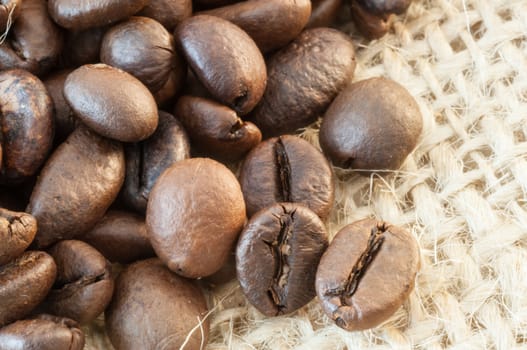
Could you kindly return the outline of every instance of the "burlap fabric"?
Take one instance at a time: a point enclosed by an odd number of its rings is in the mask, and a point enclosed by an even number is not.
[[[381,40],[369,43],[356,34],[352,24],[346,22],[340,26],[356,40],[358,66],[354,80],[385,75],[403,84],[419,102],[424,118],[424,131],[417,148],[398,172],[377,172],[369,177],[337,170],[336,204],[328,225],[331,238],[344,225],[366,217],[376,217],[408,228],[419,241],[422,251],[422,268],[417,277],[416,286],[408,301],[388,320],[373,330],[351,333],[334,326],[322,312],[316,300],[292,315],[267,319],[247,304],[235,281],[210,293],[212,329],[208,349],[485,349],[527,349],[527,121],[527,0],[415,0],[406,15],[397,19],[393,31]],[[110,349],[99,322],[89,329],[87,349]],[[303,136],[314,143],[318,143],[317,125],[304,131]]]

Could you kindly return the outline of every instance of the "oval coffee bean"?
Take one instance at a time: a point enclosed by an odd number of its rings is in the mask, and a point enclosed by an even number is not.
[[[66,37],[65,48],[62,53],[62,58],[66,66],[71,67],[78,67],[82,65],[96,63],[100,61],[100,49],[103,37],[109,27],[103,26],[105,27],[95,27],[84,30],[72,31],[67,32]]]
[[[219,270],[226,261],[231,248],[235,242],[245,222],[245,205],[239,184],[233,173],[222,164],[208,158],[192,158],[175,163],[159,177],[151,192],[147,207],[146,222],[149,238],[156,253],[169,269],[183,276],[193,278],[208,276]]]
[[[373,78],[352,84],[337,97],[328,109],[320,127],[320,144],[325,154],[330,158],[334,165],[344,168],[349,168],[370,170],[383,169],[398,169],[416,145],[422,130],[422,117],[418,104],[405,88],[392,80],[384,78]]]
[[[37,223],[34,217],[29,214],[21,212],[14,212],[6,209],[0,208],[0,266],[1,266],[13,260],[22,254],[26,250],[33,240],[37,230]]]
[[[176,162],[190,157],[190,146],[189,139],[185,130],[179,121],[170,114],[159,110],[159,126],[154,134],[146,140],[139,143],[126,145],[125,147],[126,163],[126,173],[125,182],[122,191],[123,198],[127,205],[142,213],[146,211],[148,198],[153,186],[162,172]]]
[[[107,334],[116,350],[171,349],[181,349],[185,343],[184,350],[200,350],[207,341],[210,327],[209,320],[205,318],[207,311],[206,303],[201,290],[190,281],[176,275],[169,270],[157,259],[150,259],[135,263],[126,268],[118,277],[116,283],[115,294],[110,305],[105,313]]]
[[[221,18],[205,15],[198,15],[185,20],[178,27],[175,32],[175,39],[185,56],[189,65],[197,77],[217,100],[233,109],[240,115],[245,115],[258,103],[264,92],[267,78],[265,62],[260,51],[252,39],[239,27]]]
[[[393,20],[393,15],[389,14],[383,15],[376,15],[369,12],[364,9],[358,1],[352,0],[351,3],[351,12],[353,20],[359,31],[366,37],[371,40],[380,38],[386,34],[390,30]]]
[[[325,27],[329,26],[333,24],[339,12],[342,8],[343,0],[312,0],[312,10],[311,15],[307,24],[305,28]]]
[[[10,25],[15,22],[20,13],[21,5],[22,0],[3,0],[0,5],[0,32],[4,32],[9,24]]]
[[[70,319],[58,317],[50,315],[40,315],[34,318],[18,321],[0,329],[0,349],[5,350],[81,350],[84,348],[84,334],[77,323]]]
[[[135,214],[121,211],[108,211],[102,219],[93,229],[79,238],[88,243],[95,248],[109,260],[112,262],[118,262],[122,264],[128,264],[138,260],[149,258],[155,256],[154,252],[149,241],[144,220],[143,218]]]
[[[311,1],[307,0],[249,0],[218,8],[203,12],[203,14],[220,17],[234,23],[249,34],[263,53],[269,52],[281,48],[298,36],[307,23],[311,12]]]
[[[151,1],[138,13],[139,16],[143,16],[151,18],[159,22],[169,31],[173,31],[180,22],[192,15],[192,0],[157,0]]]
[[[336,30],[327,28],[315,28],[304,31],[294,41],[271,57],[268,62],[268,81],[264,96],[249,118],[259,127],[265,137],[275,136],[292,132],[313,122],[323,112],[342,89],[351,81],[355,68],[355,54],[351,39],[346,35]]]
[[[334,180],[332,170],[328,162],[322,154],[308,142],[296,136],[286,135],[264,141],[249,153],[245,159],[240,172],[240,180],[249,218],[258,211],[278,202],[296,202],[307,206],[323,219],[327,217],[332,207],[334,198]]]
[[[316,275],[316,290],[323,309],[330,318],[334,320],[339,327],[349,330],[362,330],[374,327],[390,317],[402,304],[413,289],[416,275],[420,265],[418,244],[413,236],[406,230],[389,224],[370,219],[365,219],[346,226],[337,233],[321,260]]]
[[[27,315],[38,305],[43,301],[54,283],[56,276],[56,266],[53,258],[44,252],[38,251],[27,251],[15,260],[7,264],[0,267],[0,327],[15,321],[21,319]]]
[[[224,160],[229,160],[233,161],[241,158],[261,141],[262,136],[260,131],[252,122],[244,122],[237,116],[235,111],[214,101],[203,98],[190,96],[181,96],[178,101],[175,108],[175,114],[188,131],[193,144],[197,149],[211,156]]]
[[[0,72],[0,110],[2,117],[0,121],[0,136],[3,159],[0,170],[0,182],[10,183],[23,181],[35,173],[44,161],[51,147],[53,139],[53,103],[43,83],[37,77],[26,71],[18,69],[14,70],[8,70]]]
[[[82,66],[71,73],[66,80],[64,87],[64,96],[78,117],[89,127],[101,135],[110,138],[125,142],[136,142],[148,138],[157,129],[158,119],[157,106],[153,97],[146,87],[141,82],[131,75],[119,69],[103,64]]]
[[[390,14],[392,13],[397,14],[401,14],[406,11],[410,4],[411,4],[412,0],[356,0],[362,5],[365,10],[373,14],[378,15]]]
[[[236,263],[237,275],[243,292],[252,305],[265,315],[272,316],[290,313],[302,307],[315,297],[315,275],[319,261],[327,246],[327,235],[324,225],[317,215],[306,207],[292,203],[279,203],[260,211],[251,218],[242,233],[239,240],[236,253]]]
[[[38,229],[34,242],[37,247],[46,247],[62,239],[67,239],[83,233],[92,228],[103,216],[116,197],[124,180],[125,167],[124,154],[121,144],[101,137],[84,127],[78,127],[68,138],[52,155],[41,172],[31,196],[27,211],[37,219]]]

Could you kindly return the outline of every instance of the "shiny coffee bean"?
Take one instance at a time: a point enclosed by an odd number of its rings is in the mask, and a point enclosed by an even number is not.
[[[52,257],[45,252],[37,251],[27,251],[21,256],[7,264],[0,267],[0,327],[23,318],[27,315],[39,304],[43,301],[54,283],[56,275],[56,266]]]
[[[170,114],[159,110],[159,125],[155,133],[148,139],[139,143],[133,144],[129,144],[125,146],[126,163],[126,173],[125,182],[122,191],[122,196],[126,204],[132,208],[142,213],[145,212],[149,195],[155,183],[162,172],[176,162],[190,157],[190,146],[189,139],[185,130],[179,121]]]
[[[20,13],[22,0],[2,0],[0,3],[0,32],[4,32],[9,24],[10,25],[15,22]]]
[[[50,315],[39,315],[30,319],[18,321],[0,329],[0,349],[5,350],[81,350],[84,348],[84,334],[77,323],[70,319],[58,317]]]
[[[29,214],[21,212],[14,212],[6,209],[0,208],[0,242],[2,242],[0,246],[0,266],[4,265],[18,257],[27,249],[33,240],[37,230],[37,223],[34,217]]]
[[[324,225],[317,215],[307,208],[301,205],[290,203],[279,203],[260,211],[251,218],[241,234],[236,253],[236,266],[238,278],[243,291],[250,303],[266,316],[275,316],[293,312],[306,304],[315,297],[315,275],[319,261],[327,246],[327,235]]]
[[[253,121],[261,130],[265,138],[292,132],[315,121],[318,116],[322,114],[336,96],[352,79],[356,63],[353,45],[350,38],[337,30],[326,28],[317,28],[304,31],[294,41],[271,57],[268,62],[268,81],[264,96],[258,105],[250,115],[249,120]]]
[[[316,274],[316,290],[323,309],[326,313],[338,326],[347,330],[362,330],[374,327],[390,317],[402,304],[413,289],[416,275],[420,265],[418,244],[414,237],[405,229],[371,219],[365,219],[346,226],[337,233],[321,260]]]
[[[103,37],[109,27],[103,26],[105,27],[96,27],[83,30],[73,31],[69,31],[66,33],[65,46],[62,55],[63,64],[68,67],[77,67],[83,65],[96,63],[100,61],[100,49]]]
[[[62,239],[68,239],[88,231],[98,222],[115,199],[124,180],[125,168],[124,154],[121,144],[101,137],[84,127],[79,127],[56,150],[51,156],[42,170],[31,196],[27,211],[37,219],[38,225],[38,231],[34,242],[37,247],[46,247]]]
[[[178,101],[175,108],[175,115],[182,123],[188,131],[193,145],[198,150],[210,156],[223,160],[233,161],[241,158],[261,141],[262,136],[260,131],[252,122],[245,122],[238,117],[235,111],[230,108],[208,99],[190,96],[181,96]]]
[[[265,62],[261,53],[252,39],[242,30],[237,26],[221,18],[205,15],[197,15],[182,22],[175,31],[175,39],[182,51],[195,75],[217,100],[233,109],[240,115],[245,115],[258,103],[264,92],[267,78]]]
[[[249,218],[258,211],[278,202],[297,202],[307,206],[323,219],[327,217],[332,207],[334,198],[334,184],[333,173],[329,164],[322,154],[308,142],[296,136],[286,135],[264,141],[248,154],[242,166],[240,173],[240,180]]]
[[[192,0],[158,0],[149,2],[137,15],[151,18],[162,24],[168,31],[173,31],[180,22],[192,15]]]
[[[325,154],[330,158],[334,165],[344,168],[349,168],[369,170],[384,169],[398,169],[416,145],[422,130],[422,117],[418,104],[405,88],[392,80],[384,78],[373,78],[352,84],[337,97],[328,109],[321,125],[319,137],[321,146]]]
[[[153,97],[146,87],[137,79],[128,73],[116,68],[103,64],[82,66],[71,73],[66,80],[64,87],[64,96],[77,116],[90,128],[102,136],[125,142],[138,142],[150,136],[157,129],[158,119],[157,106]]]
[[[184,349],[193,350],[201,349],[207,342],[210,327],[209,320],[205,318],[207,311],[206,303],[201,290],[190,281],[176,275],[166,268],[159,259],[149,259],[132,264],[121,273],[116,282],[115,294],[110,305],[105,313],[107,334],[116,350],[171,349],[181,349],[185,343]]]
[[[386,34],[390,29],[392,25],[393,19],[393,14],[388,14],[376,15],[365,10],[359,2],[355,0],[352,0],[351,5],[352,18],[359,31],[367,38],[371,40],[380,38]]]
[[[343,0],[312,0],[312,10],[311,15],[307,24],[306,28],[324,27],[331,26],[334,22],[338,14],[342,9],[343,5]]]
[[[0,171],[0,182],[7,183],[15,183],[25,180],[36,172],[44,161],[52,145],[53,129],[53,103],[44,85],[37,77],[26,71],[15,69],[0,72],[0,110],[2,117],[0,121],[0,140],[2,140],[0,147],[2,156]]]
[[[412,0],[356,0],[365,10],[371,13],[377,15],[392,14],[401,14],[406,11],[410,4],[411,4]]]
[[[208,276],[219,270],[226,261],[230,251],[240,232],[245,221],[245,205],[239,184],[233,173],[222,164],[208,158],[192,158],[175,163],[160,176],[151,191],[147,207],[146,222],[149,238],[156,253],[169,269],[183,276],[193,278]]]

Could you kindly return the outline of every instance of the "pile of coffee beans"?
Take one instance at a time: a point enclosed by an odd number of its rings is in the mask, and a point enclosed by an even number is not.
[[[348,35],[330,27],[343,7],[350,8],[358,28],[371,38],[387,32],[391,16],[404,12],[411,1],[367,0],[247,0],[5,0],[0,6],[0,28],[5,32],[0,51],[0,349],[82,350],[85,338],[81,329],[104,312],[107,333],[115,349],[200,349],[207,343],[210,321],[203,287],[237,278],[248,302],[267,317],[292,313],[317,297],[323,310],[341,328],[360,331],[381,324],[401,306],[412,290],[419,267],[419,248],[412,234],[403,228],[370,218],[351,224],[334,234],[325,228],[335,202],[334,169],[331,165],[367,174],[377,170],[398,169],[416,145],[423,126],[418,104],[403,86],[381,77],[351,83],[356,68],[354,45]],[[320,118],[320,150],[295,134]]]

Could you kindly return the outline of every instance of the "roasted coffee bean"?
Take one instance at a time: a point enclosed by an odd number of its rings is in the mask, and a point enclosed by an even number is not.
[[[29,246],[33,240],[37,230],[37,223],[34,217],[29,214],[21,212],[14,212],[6,209],[0,208],[0,242],[2,242],[0,246],[0,266],[1,266],[13,260],[22,254]]]
[[[384,78],[373,78],[352,84],[337,97],[328,109],[322,122],[319,136],[322,149],[335,165],[344,168],[349,168],[369,170],[384,169],[398,169],[409,154],[415,147],[420,136],[422,127],[422,117],[418,104],[405,88],[392,80]]]
[[[109,27],[103,26],[105,27],[95,27],[84,30],[72,31],[68,31],[66,35],[65,48],[62,53],[63,64],[68,67],[76,67],[87,64],[97,63],[100,59],[100,49],[103,37]]]
[[[70,319],[58,317],[50,315],[40,315],[30,319],[18,321],[0,329],[0,349],[5,350],[81,350],[84,348],[84,334],[77,323]]]
[[[175,39],[185,56],[189,65],[197,77],[217,100],[233,109],[240,115],[245,115],[258,103],[264,92],[267,78],[265,62],[261,53],[252,39],[242,30],[237,26],[221,18],[205,15],[197,15],[182,22],[175,31]]]
[[[249,0],[218,8],[203,12],[203,14],[220,17],[229,21],[235,24],[245,31],[255,42],[262,52],[266,53],[281,48],[298,36],[307,23],[311,12],[311,1],[307,0]]]
[[[260,131],[252,122],[245,122],[238,117],[235,111],[230,108],[208,99],[190,96],[182,96],[178,101],[176,105],[174,114],[183,124],[188,132],[193,145],[198,150],[210,156],[224,160],[233,161],[241,158],[261,141],[262,136]]]
[[[148,139],[139,143],[126,145],[125,147],[126,163],[126,174],[125,181],[122,192],[125,203],[132,208],[142,213],[146,211],[147,202],[151,190],[161,173],[166,169],[176,162],[190,157],[190,148],[189,139],[186,132],[181,123],[168,113],[159,110],[159,126],[154,134]]]
[[[401,14],[406,11],[410,4],[411,4],[412,0],[356,0],[365,10],[371,13],[377,15],[392,14]]]
[[[37,219],[38,229],[34,244],[39,247],[46,247],[62,239],[67,239],[83,233],[91,229],[102,217],[116,197],[124,180],[125,168],[124,154],[121,144],[104,138],[83,127],[78,127],[68,138],[52,155],[41,172],[30,199],[27,211]]]
[[[204,278],[199,281],[203,281],[204,285],[209,288],[213,288],[218,285],[226,283],[236,278],[236,264],[235,255],[236,245],[234,245],[225,264],[219,270],[213,274]]]
[[[20,13],[22,0],[2,0],[0,3],[0,31],[3,32],[7,29],[8,25],[10,25],[15,22]]]
[[[312,0],[312,10],[311,15],[307,24],[305,28],[324,27],[329,26],[333,24],[338,14],[342,9],[343,5],[342,6],[343,0]]]
[[[64,96],[76,114],[87,126],[103,136],[125,142],[138,142],[150,136],[157,129],[158,119],[157,106],[153,97],[146,87],[137,79],[128,73],[116,68],[103,64],[82,66],[71,73],[66,80],[64,87]]]
[[[328,162],[321,153],[308,142],[296,136],[286,135],[264,141],[248,154],[242,166],[240,173],[240,180],[249,218],[258,211],[278,202],[297,202],[307,206],[323,219],[327,217],[332,207],[334,198],[334,182],[332,170]]]
[[[151,18],[159,22],[169,31],[173,31],[180,22],[192,15],[192,0],[155,0],[146,5],[138,14],[139,16],[143,16]]]
[[[305,31],[286,47],[272,56],[268,62],[268,81],[264,96],[258,105],[251,114],[249,120],[253,121],[261,130],[265,138],[292,132],[315,121],[318,116],[322,114],[336,96],[352,79],[356,63],[353,45],[350,38],[337,30],[326,28],[313,28]]]
[[[374,327],[390,317],[402,304],[413,289],[416,275],[420,265],[418,244],[413,236],[405,229],[371,219],[366,219],[344,227],[339,231],[322,257],[316,276],[316,288],[318,297],[325,312],[339,327],[349,330],[362,330]]]
[[[15,321],[21,319],[27,315],[39,304],[43,301],[54,283],[56,276],[56,266],[53,258],[44,252],[38,251],[27,251],[21,256],[7,264],[0,267],[0,327]]]
[[[210,275],[219,270],[226,261],[230,251],[240,232],[245,221],[245,206],[240,186],[234,174],[222,164],[208,158],[194,158],[177,162],[169,168],[159,177],[150,194],[147,208],[146,221],[147,229],[151,243],[157,254],[169,269],[185,277],[196,278]]]
[[[233,3],[240,2],[240,0],[193,0],[193,1],[197,6],[207,8],[213,8],[228,5]]]
[[[376,15],[369,12],[364,9],[358,1],[352,0],[351,5],[352,18],[360,32],[366,37],[371,40],[380,38],[386,34],[390,29],[394,18],[392,14]]]
[[[123,70],[136,77],[154,93],[161,89],[166,83],[171,73],[175,74],[180,88],[184,82],[187,69],[185,64],[175,50],[173,37],[161,24],[151,18],[143,17],[132,17],[126,21],[119,23],[107,31],[102,42],[100,56],[101,62]]]
[[[184,86],[181,83],[180,76],[173,70],[169,75],[169,76],[164,86],[159,90],[153,94],[155,100],[159,108],[163,108],[168,109],[172,108],[175,102],[176,97],[181,91]]]
[[[1,127],[0,131],[1,149],[2,158],[0,170],[0,182],[7,183],[15,183],[25,180],[36,172],[44,161],[52,145],[53,131],[53,103],[44,85],[37,77],[26,71],[15,69],[0,72],[0,123]]]
[[[292,203],[279,203],[260,211],[251,218],[242,233],[239,240],[236,253],[236,263],[237,275],[243,292],[251,304],[264,314],[268,316],[276,316],[293,312],[306,304],[315,297],[315,275],[319,261],[327,246],[327,235],[324,225],[317,215],[306,207]]]
[[[102,219],[93,229],[79,238],[88,243],[95,248],[109,260],[115,262],[126,264],[155,256],[154,252],[149,241],[144,220],[141,216],[132,213],[121,211],[108,211]]]
[[[54,21],[62,27],[69,29],[79,30],[107,25],[129,17],[141,10],[149,1],[147,0],[49,0],[49,12]]]
[[[175,349],[201,350],[207,342],[210,325],[206,318],[207,308],[205,300],[201,290],[190,281],[176,275],[166,268],[159,259],[149,259],[132,264],[121,273],[116,282],[115,294],[109,307],[106,312],[106,330],[111,341],[116,350]]]
[[[93,321],[98,315],[102,313],[110,301],[112,296],[114,284],[111,275],[111,267],[103,255],[87,243],[75,240],[63,240],[51,247],[49,253],[55,261],[57,266],[57,277],[53,288],[39,309],[47,313],[72,319],[82,324]]]

